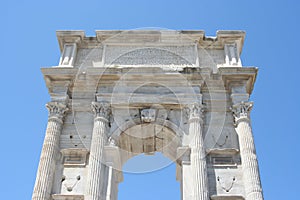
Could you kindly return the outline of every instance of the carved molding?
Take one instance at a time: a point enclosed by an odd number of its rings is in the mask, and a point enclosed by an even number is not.
[[[106,120],[109,121],[111,116],[111,107],[109,103],[104,101],[100,102],[92,102],[92,105],[91,105],[93,113],[94,113],[95,117],[95,119],[97,118],[101,118]]]
[[[46,104],[46,108],[48,109],[49,115],[49,119],[56,119],[60,121],[62,124],[62,121],[66,113],[69,109],[67,108],[66,104],[58,102],[50,102]]]
[[[211,155],[210,157],[210,161],[213,166],[225,166],[230,167],[237,166],[237,162],[235,160],[234,156],[230,155]]]
[[[243,119],[250,120],[250,113],[253,106],[253,102],[243,102],[235,104],[231,107],[231,111],[232,110],[235,121],[235,123],[237,123],[241,120]]]
[[[63,156],[63,161],[64,167],[84,167],[87,163],[87,156],[89,152],[87,149],[77,148],[72,148],[68,149],[62,149],[61,152]]]

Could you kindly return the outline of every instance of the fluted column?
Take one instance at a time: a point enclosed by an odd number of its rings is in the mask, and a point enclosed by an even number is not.
[[[49,102],[46,106],[49,112],[48,122],[43,146],[41,154],[40,161],[37,174],[33,193],[32,200],[49,200],[50,198],[54,175],[56,162],[55,161],[56,157],[59,147],[59,140],[62,128],[63,123],[63,119],[66,112],[68,110],[66,105],[62,103],[54,102]]]
[[[92,109],[95,115],[91,146],[90,150],[89,165],[88,177],[87,181],[87,185],[86,200],[103,200],[106,198],[105,193],[106,192],[104,187],[103,181],[105,178],[105,166],[103,162],[103,155],[104,157],[103,149],[105,144],[107,140],[107,134],[109,121],[109,117],[111,113],[110,105],[106,102],[92,102]]]
[[[199,103],[195,103],[187,106],[189,121],[189,133],[192,138],[190,145],[191,149],[191,155],[190,159],[191,163],[193,186],[193,200],[209,200],[208,181],[207,176],[207,172],[206,157],[204,144],[203,137],[202,126],[203,122],[202,115],[202,107]]]
[[[232,106],[232,110],[235,118],[236,131],[238,135],[240,148],[240,152],[242,163],[244,182],[245,186],[246,200],[263,200],[262,189],[260,179],[258,164],[253,137],[250,119],[250,112],[252,108],[253,104],[252,102],[242,102],[236,104]]]

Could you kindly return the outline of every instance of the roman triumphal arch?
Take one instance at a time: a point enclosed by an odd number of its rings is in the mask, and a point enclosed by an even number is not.
[[[241,200],[263,200],[262,191],[251,126],[250,113],[253,103],[249,100],[257,74],[257,67],[243,67],[240,58],[245,36],[244,31],[218,31],[216,37],[206,37],[203,31],[139,30],[129,31],[96,31],[96,36],[88,37],[81,31],[58,31],[57,36],[61,52],[61,57],[58,66],[41,68],[51,99],[46,105],[49,112],[48,123],[32,198],[38,200],[117,200],[118,185],[123,179],[122,167],[127,160],[136,155],[143,154],[151,155],[156,152],[160,152],[176,164],[176,178],[181,184],[181,199],[186,200]]]

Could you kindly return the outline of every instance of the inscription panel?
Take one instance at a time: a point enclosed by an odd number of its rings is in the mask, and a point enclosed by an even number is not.
[[[125,46],[121,47],[107,46],[105,54],[105,64],[109,65],[113,64],[114,65],[196,65],[196,57],[197,57],[194,46],[178,46],[174,47],[170,46],[156,47],[145,47]]]

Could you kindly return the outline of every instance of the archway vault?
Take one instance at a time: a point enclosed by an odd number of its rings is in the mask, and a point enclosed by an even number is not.
[[[126,122],[116,130],[112,134],[110,137],[115,143],[119,150],[120,161],[119,166],[121,170],[123,164],[127,162],[127,160],[137,155],[142,154],[150,155],[156,152],[161,152],[164,156],[168,158],[174,162],[178,159],[178,154],[177,150],[182,144],[182,137],[184,133],[178,126],[169,120],[157,118],[156,120],[150,123],[144,123],[138,118]]]

